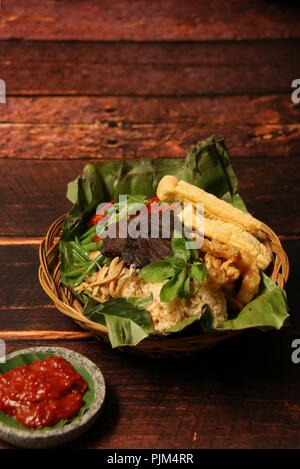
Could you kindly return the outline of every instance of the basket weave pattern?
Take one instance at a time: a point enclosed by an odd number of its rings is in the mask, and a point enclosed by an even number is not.
[[[75,320],[83,329],[91,331],[95,336],[108,342],[107,328],[90,320],[82,315],[83,306],[68,288],[61,283],[60,272],[60,264],[58,244],[63,225],[66,215],[63,215],[54,221],[50,227],[45,238],[40,245],[39,255],[40,259],[39,278],[42,287],[46,293],[52,300],[59,311]],[[183,337],[170,337],[150,336],[142,341],[135,347],[124,347],[140,354],[152,356],[165,356],[188,355],[205,348],[211,347],[224,340],[236,335],[239,332],[223,332],[221,333],[204,333],[196,335]],[[273,254],[273,269],[270,276],[282,289],[285,285],[289,274],[289,264],[287,256],[277,236],[268,226],[264,225],[263,229],[267,242],[270,246]]]

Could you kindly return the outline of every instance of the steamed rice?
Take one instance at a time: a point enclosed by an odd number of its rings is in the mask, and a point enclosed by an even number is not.
[[[182,320],[192,316],[202,310],[204,305],[208,305],[215,318],[217,325],[227,319],[227,308],[225,295],[221,290],[205,281],[201,283],[194,280],[195,294],[188,298],[177,298],[173,301],[168,303],[164,303],[160,301],[160,293],[163,283],[153,283],[145,282],[138,274],[138,269],[133,265],[128,268],[125,266],[123,261],[118,258],[114,258],[111,267],[103,266],[89,278],[76,287],[76,291],[79,293],[86,290],[98,301],[103,302],[115,297],[142,297],[152,295],[153,301],[147,309],[151,316],[154,328],[158,332],[163,333]],[[118,278],[110,282],[103,283],[103,279],[111,277],[112,273],[117,268],[119,268]]]
[[[218,324],[227,318],[227,311],[225,295],[221,290],[214,288],[206,282],[200,283],[195,281],[195,294],[188,298],[176,298],[173,302],[165,303],[161,302],[159,296],[163,283],[146,283],[144,287],[144,292],[149,295],[151,293],[153,297],[153,303],[147,308],[152,318],[155,330],[159,332],[165,332],[173,326],[184,319],[188,318],[201,311],[204,305],[208,305],[210,308]]]

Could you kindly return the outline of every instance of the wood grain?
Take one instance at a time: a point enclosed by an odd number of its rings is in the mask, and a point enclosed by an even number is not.
[[[67,211],[71,206],[65,196],[67,183],[78,176],[82,171],[85,161],[57,161],[1,160],[0,165],[0,173],[2,188],[0,199],[1,208],[0,217],[1,235],[14,237],[43,236],[54,219]],[[268,224],[279,234],[289,235],[287,234],[300,235],[299,198],[299,192],[300,158],[233,158],[233,164],[240,182],[240,191],[246,202],[250,211],[256,216]]]
[[[102,414],[93,428],[68,448],[199,448],[298,448],[300,443],[299,425],[300,421],[299,395],[300,389],[299,365],[291,363],[291,338],[276,333],[272,334],[255,333],[249,336],[243,336],[201,353],[195,357],[173,360],[168,359],[153,361],[114,351],[105,345],[91,340],[81,341],[51,341],[48,345],[63,346],[84,354],[100,366],[106,380],[107,396]],[[44,341],[20,341],[8,343],[7,352],[38,344],[45,345]],[[9,447],[0,441],[0,447]]]
[[[0,336],[1,340],[8,341],[31,340],[72,340],[76,339],[80,340],[84,340],[92,337],[92,334],[85,332],[80,331],[76,332],[69,331],[51,330],[26,330],[24,331],[1,331]]]
[[[115,158],[113,159],[180,157],[185,154],[187,149],[191,144],[195,144],[213,133],[224,136],[233,156],[242,157],[283,157],[300,155],[300,124],[284,125],[279,124],[249,125],[201,125],[187,122],[183,123],[162,122],[158,124],[128,124],[112,127],[110,122],[87,125],[81,124],[66,125],[20,124],[6,124],[0,125],[1,136],[0,149],[0,158],[23,159],[92,159]]]
[[[85,332],[73,321],[59,312],[53,305],[46,305],[51,301],[45,298],[44,305],[31,305],[27,306],[23,304],[15,308],[14,305],[7,307],[2,306],[0,310],[0,339],[7,341],[18,340],[48,340],[59,339],[63,340],[76,339],[83,339],[91,335]],[[31,291],[27,294],[33,300]]]
[[[290,125],[297,124],[300,119],[300,106],[292,103],[289,95],[255,96],[251,97],[243,95],[236,96],[184,97],[118,97],[110,96],[106,97],[74,96],[18,97],[10,96],[5,105],[1,107],[0,124],[18,124],[61,125],[82,124],[86,125],[97,124],[107,124],[108,128],[123,127],[136,124],[150,125],[165,123],[181,124],[185,123],[190,126],[217,125]]]
[[[0,123],[1,136],[0,149],[0,158],[62,158],[139,157],[182,156],[190,144],[198,141],[214,132],[224,135],[232,154],[236,156],[264,156],[277,157],[300,154],[299,133],[300,107],[292,103],[288,95],[275,95],[258,97],[239,96],[188,98],[79,97],[61,97],[9,98],[7,104],[1,108]]]
[[[115,43],[22,42],[18,41],[0,42],[1,78],[7,82],[7,95],[72,95],[81,94],[96,95],[169,96],[222,95],[291,93],[291,83],[299,73],[299,62],[298,58],[299,40],[263,42],[195,43],[191,44],[179,43],[157,43],[153,44]]]
[[[37,41],[1,40],[1,64],[9,70],[14,64],[7,61],[13,57],[18,60],[18,70],[27,64],[28,71],[32,73],[36,72],[33,66],[37,63],[43,64],[62,65],[68,69],[73,63],[74,69],[77,64],[77,75],[88,72],[85,67],[99,64],[108,69],[111,65],[137,66],[141,65],[158,66],[208,66],[212,67],[221,66],[235,67],[244,70],[246,66],[265,66],[275,69],[284,64],[288,67],[297,65],[300,37],[280,40],[224,41],[189,42],[131,42],[127,41],[117,42],[105,41],[101,42],[85,41]],[[51,75],[55,76],[58,70],[57,66],[51,70]],[[46,76],[44,82],[51,81],[51,76]],[[80,70],[81,66],[84,70]]]
[[[28,324],[31,324],[30,328],[33,328],[36,319],[42,314],[46,320],[49,311],[41,311],[42,307],[52,308],[52,302],[44,293],[39,285],[37,273],[38,267],[38,246],[29,244],[17,246],[14,244],[10,246],[0,246],[1,297],[1,305],[0,310],[4,316],[9,315],[12,310],[12,317],[19,311],[24,310],[25,314],[29,317]],[[31,314],[36,315],[32,318]]]
[[[299,6],[294,2],[255,2],[248,0],[242,2],[214,0],[209,2],[171,0],[157,1],[137,0],[129,2],[125,0],[103,0],[99,2],[95,0],[70,2],[58,2],[54,0],[39,1],[35,0],[24,2],[19,0],[12,2],[3,2],[0,23],[0,38],[39,39],[53,39],[108,40],[112,41],[119,40],[202,40],[274,38],[299,37],[300,26],[299,15]]]

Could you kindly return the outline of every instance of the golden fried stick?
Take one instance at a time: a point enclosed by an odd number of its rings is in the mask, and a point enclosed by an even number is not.
[[[202,250],[206,253],[204,259],[208,272],[208,278],[223,288],[231,304],[236,309],[240,309],[251,301],[258,291],[260,282],[260,273],[254,258],[251,255],[239,252],[236,248],[214,241],[209,241],[205,239]],[[232,289],[234,283],[240,276],[242,280],[241,285],[235,298]]]
[[[224,201],[198,187],[181,180],[178,180],[175,176],[166,175],[160,181],[157,188],[157,196],[160,200],[170,202],[176,201],[188,203],[200,203],[204,204],[204,212],[207,217],[233,223],[254,234],[257,234],[262,228],[262,222],[261,222],[248,213],[246,213]]]
[[[235,248],[242,252],[251,256],[256,260],[257,266],[264,271],[272,260],[271,253],[268,247],[260,242],[260,241],[251,234],[234,224],[217,220],[209,219],[205,217],[204,222],[204,234],[205,238],[209,238],[210,240],[217,241]],[[195,209],[194,213],[188,215],[183,211],[178,215],[183,224],[188,228],[201,231],[201,221]]]
[[[217,241],[211,241],[205,238],[201,250],[205,252],[204,261],[208,271],[208,278],[220,285],[228,287],[232,285],[234,281],[238,279],[240,275],[240,271],[234,265],[235,261],[239,259],[240,253],[237,249],[230,245],[226,245]]]
[[[221,242],[225,244],[229,244],[238,249],[240,252],[253,257],[256,261],[257,265],[261,270],[265,270],[270,263],[272,258],[269,248],[258,240],[251,234],[237,226],[231,223],[224,222],[217,220],[212,220],[205,218],[204,223],[204,235],[209,238]]]
[[[205,253],[204,260],[208,273],[208,281],[216,284],[227,289],[232,287],[234,282],[240,277],[240,272],[234,265],[234,259],[228,259],[224,262],[220,259],[216,257],[209,253]]]
[[[242,283],[238,293],[236,297],[236,300],[244,305],[248,304],[254,297],[258,292],[260,281],[260,275],[259,270],[256,264],[254,259],[250,256],[242,253],[237,266],[241,270],[242,274]]]
[[[240,254],[238,249],[233,246],[229,244],[225,244],[221,242],[217,241],[211,241],[205,238],[204,237],[203,244],[201,250],[206,253],[208,253],[218,258],[230,259],[234,259],[238,257],[239,257]]]
[[[240,275],[240,272],[234,264],[240,259],[240,251],[233,246],[216,241],[211,241],[205,238],[201,250],[205,252],[204,261],[208,270],[208,274],[211,279],[218,284],[227,287],[232,285],[234,281],[238,279]]]

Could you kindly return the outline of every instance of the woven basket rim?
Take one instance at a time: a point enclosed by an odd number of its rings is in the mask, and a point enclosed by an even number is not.
[[[107,328],[90,320],[82,315],[83,306],[69,288],[63,285],[60,278],[60,262],[58,259],[58,245],[63,223],[68,214],[63,214],[54,221],[49,228],[45,237],[41,243],[39,249],[39,258],[40,264],[38,273],[40,283],[43,289],[55,304],[59,311],[75,320],[83,329],[87,329],[93,333],[103,338],[107,338],[108,332]],[[227,338],[238,334],[240,331],[225,331],[223,332],[212,332],[199,334],[191,336],[168,336],[150,335],[134,347],[142,350],[173,349],[176,342],[176,348],[184,351],[189,349],[188,343],[194,340],[201,341],[200,348],[210,347]],[[263,224],[262,230],[265,234],[267,238],[267,244],[269,245],[273,255],[273,270],[270,276],[280,288],[284,288],[289,276],[289,261],[287,256],[278,237],[269,226]]]

